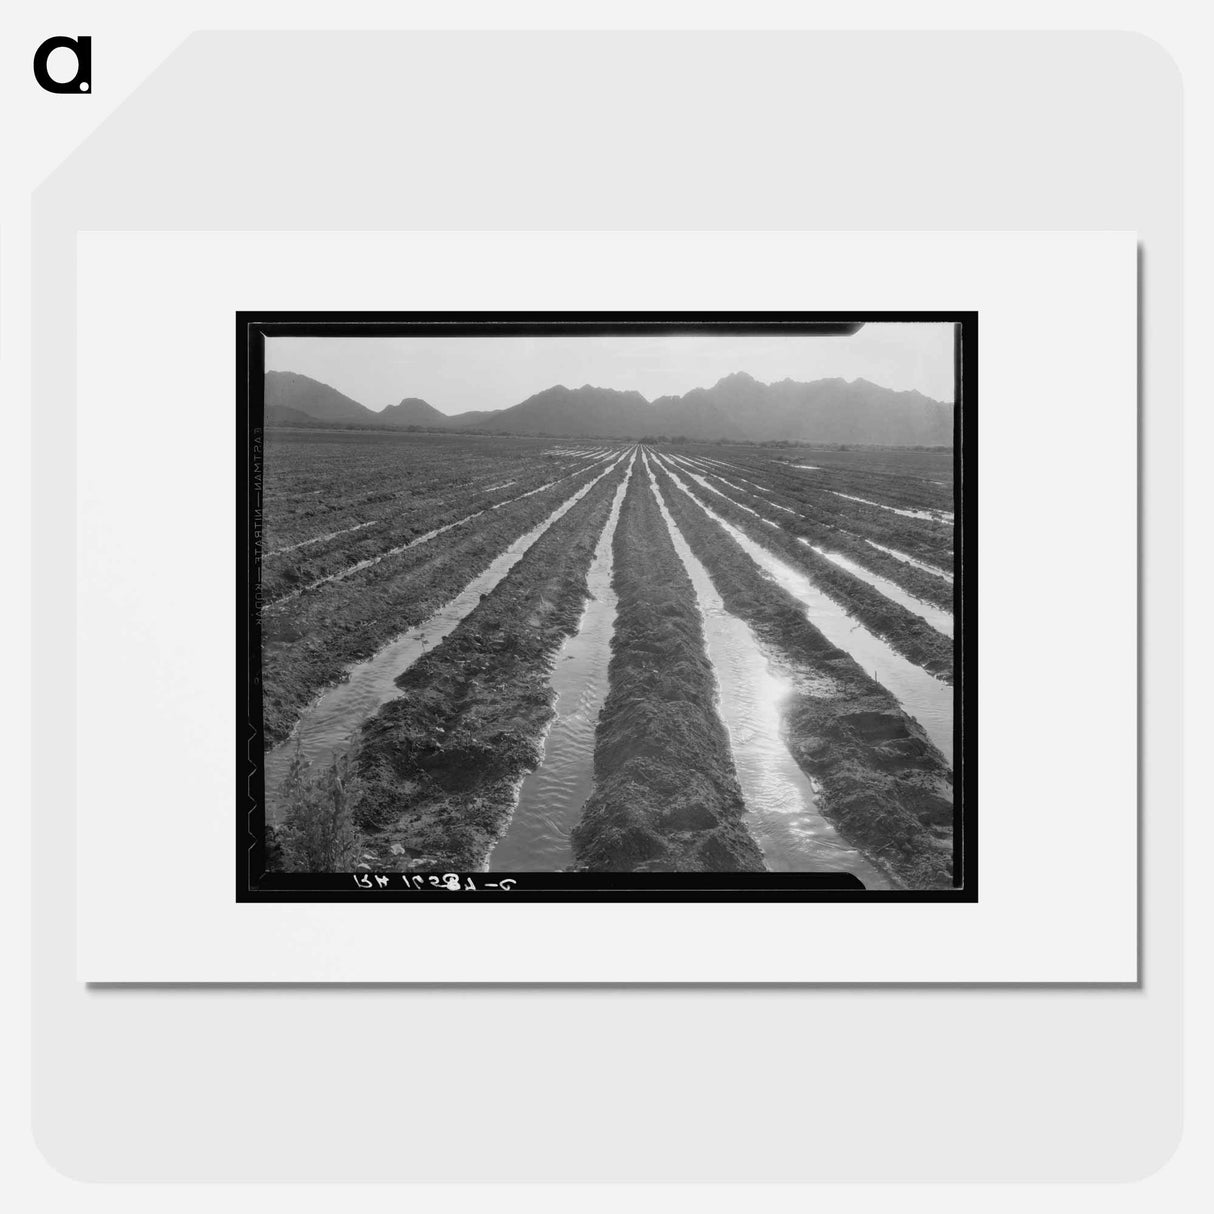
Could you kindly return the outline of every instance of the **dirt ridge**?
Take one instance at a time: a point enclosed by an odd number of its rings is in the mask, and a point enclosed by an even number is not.
[[[907,519],[879,506],[872,506],[836,496],[823,485],[807,480],[805,475],[769,464],[762,468],[744,467],[737,473],[781,494],[786,504],[794,505],[806,519],[847,532],[862,539],[870,538],[930,563],[947,567],[951,566],[954,541],[954,527],[948,523]]]
[[[872,573],[886,578],[914,597],[937,607],[951,611],[955,605],[953,585],[875,548],[865,540],[835,526],[815,522],[796,514],[790,515],[778,506],[788,506],[788,496],[777,491],[770,496],[742,488],[748,499],[744,504],[785,531],[848,557]],[[726,479],[715,473],[705,471],[704,476],[723,496],[735,501],[737,492]]]
[[[947,682],[952,683],[954,643],[920,617],[882,594],[878,589],[799,542],[795,536],[777,527],[767,526],[732,499],[719,496],[686,476],[679,476],[693,496],[740,530],[751,539],[805,573],[824,591],[871,631],[885,640],[905,658]]]
[[[595,787],[571,836],[576,869],[621,872],[703,872],[764,871],[762,853],[743,823],[746,809],[733,764],[728,735],[715,709],[717,686],[707,651],[695,590],[674,547],[644,466],[638,461],[621,510],[613,543],[613,587],[618,598],[608,691],[598,722],[594,757]]]
[[[440,644],[413,664],[398,680],[402,693],[363,725],[358,738],[359,770],[366,787],[358,814],[367,852],[378,871],[480,870],[510,820],[521,779],[541,761],[543,736],[554,714],[550,664],[563,641],[576,629],[587,595],[587,572],[628,461],[623,460],[538,538],[502,581]]]
[[[886,689],[866,674],[850,656],[827,640],[808,620],[799,601],[767,577],[749,555],[658,466],[656,477],[669,511],[696,557],[703,563],[727,610],[749,623],[760,640],[793,677],[795,688],[785,714],[788,746],[796,761],[820,786],[819,808],[842,836],[905,888],[946,888],[952,883],[953,776],[946,760]]]
[[[509,547],[603,470],[589,467],[559,484],[472,519],[427,542],[293,603],[290,613],[263,619],[263,721],[267,747],[285,740],[310,700],[325,688],[342,682],[350,665],[365,660],[393,638],[422,622],[455,597]]]

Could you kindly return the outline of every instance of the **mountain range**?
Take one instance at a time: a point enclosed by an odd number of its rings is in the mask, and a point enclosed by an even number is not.
[[[525,435],[545,434],[584,438],[640,438],[663,435],[697,440],[732,439],[897,445],[950,445],[953,437],[953,406],[913,391],[895,391],[862,379],[827,378],[805,383],[788,379],[766,385],[743,371],[726,376],[710,388],[696,388],[681,396],[665,396],[650,402],[640,392],[594,387],[550,387],[509,408],[445,415],[420,398],[407,397],[377,413],[321,382],[296,372],[266,372],[265,413],[267,425],[356,425],[399,429],[409,427]]]

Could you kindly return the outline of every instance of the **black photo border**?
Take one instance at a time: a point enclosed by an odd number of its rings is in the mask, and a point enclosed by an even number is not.
[[[973,311],[725,312],[330,312],[240,311],[236,313],[236,453],[237,475],[236,575],[236,901],[241,902],[329,902],[472,898],[512,901],[751,901],[976,902],[978,898],[977,715],[977,497],[978,313]],[[954,583],[954,885],[950,890],[865,890],[847,874],[633,874],[611,873],[305,874],[267,873],[264,868],[265,825],[261,681],[260,580],[264,453],[264,339],[269,336],[523,336],[715,333],[735,335],[846,334],[865,324],[926,322],[954,324],[954,492],[956,572]]]

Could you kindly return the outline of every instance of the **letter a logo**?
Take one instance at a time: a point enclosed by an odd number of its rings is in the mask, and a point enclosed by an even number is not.
[[[38,84],[48,92],[66,94],[71,93],[82,94],[91,92],[91,36],[79,36],[75,39],[62,36],[48,38],[36,50],[33,60],[33,71]],[[61,48],[73,51],[78,69],[71,80],[61,82],[52,78],[47,69],[48,60],[52,52]]]

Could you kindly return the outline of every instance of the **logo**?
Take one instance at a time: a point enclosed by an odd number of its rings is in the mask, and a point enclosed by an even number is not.
[[[33,59],[33,71],[38,84],[47,92],[65,94],[83,94],[91,92],[91,36],[79,36],[75,39],[63,36],[58,36],[46,39],[36,50]],[[65,49],[72,52],[76,61],[76,73],[72,79],[63,82],[53,79],[46,68],[51,54],[57,49]]]

